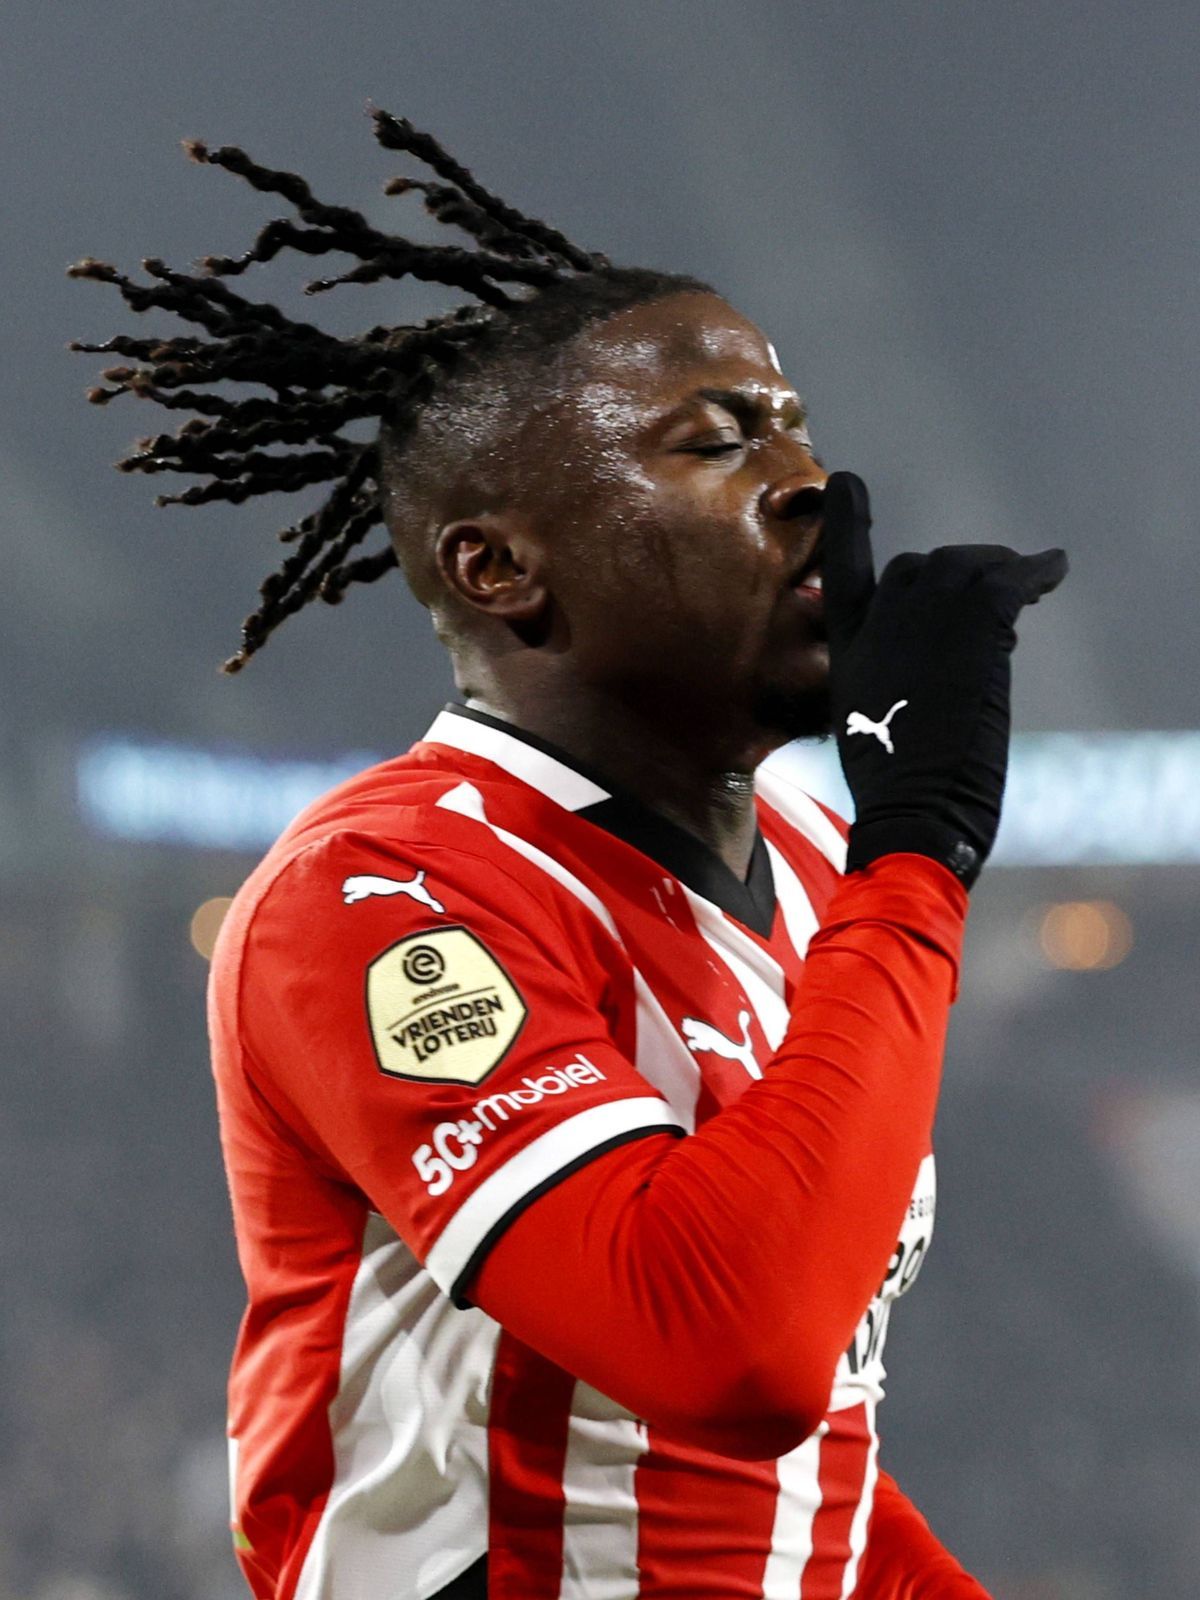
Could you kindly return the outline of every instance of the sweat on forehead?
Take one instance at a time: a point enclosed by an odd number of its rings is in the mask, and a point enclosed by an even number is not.
[[[556,346],[523,348],[518,340],[496,360],[482,362],[476,375],[451,383],[431,401],[417,432],[427,468],[442,486],[447,482],[446,446],[456,466],[469,464],[469,476],[480,485],[479,469],[517,467],[527,446],[546,453],[556,424],[571,418],[607,435],[642,425],[647,416],[722,373],[732,377],[770,364],[770,348],[761,332],[716,293],[688,289],[620,308],[590,322]]]
[[[583,330],[572,343],[571,352],[596,374],[610,379],[623,377],[640,389],[647,380],[664,379],[720,363],[766,364],[779,371],[776,353],[761,331],[717,294],[690,292],[671,295],[624,309]]]

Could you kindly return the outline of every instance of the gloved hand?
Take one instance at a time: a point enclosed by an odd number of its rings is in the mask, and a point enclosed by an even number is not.
[[[1010,725],[1011,653],[1017,640],[1013,626],[1021,609],[1055,588],[1067,572],[1066,555],[1059,548],[1023,556],[1004,546],[960,545],[894,557],[876,583],[869,531],[871,519],[866,486],[851,472],[835,472],[825,488],[822,521],[822,572],[831,663],[831,700],[840,760],[857,809],[849,840],[847,872],[890,852],[919,852],[943,863],[970,888],[995,841],[1006,775]]]

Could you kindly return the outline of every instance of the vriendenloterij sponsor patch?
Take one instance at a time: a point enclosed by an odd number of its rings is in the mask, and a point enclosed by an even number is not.
[[[368,1018],[380,1070],[395,1076],[443,1082],[478,1084],[504,1057],[528,1014],[523,999],[504,968],[481,941],[463,926],[437,927],[408,936],[377,956],[368,969],[366,995]]]

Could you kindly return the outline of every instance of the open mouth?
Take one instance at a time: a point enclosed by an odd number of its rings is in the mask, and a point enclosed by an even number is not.
[[[822,594],[823,586],[820,534],[817,537],[791,581],[791,587],[800,593]]]

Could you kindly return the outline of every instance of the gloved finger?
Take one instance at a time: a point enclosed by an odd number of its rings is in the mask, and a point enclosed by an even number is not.
[[[1043,596],[1054,590],[1067,574],[1069,564],[1065,551],[1060,548],[1054,548],[1034,554],[1016,557],[1010,567],[1014,590],[1020,605],[1034,604]]]
[[[880,574],[877,585],[877,592],[882,595],[884,591],[900,590],[910,585],[914,580],[928,565],[930,556],[919,552],[902,552],[891,559]]]
[[[1023,604],[1021,587],[1011,576],[1014,565],[1022,559],[1016,551],[1007,546],[988,544],[956,544],[934,548],[927,557],[928,581],[932,589],[946,593],[979,591],[997,595],[1003,608],[1014,606],[1013,617]]]
[[[1011,561],[1018,557],[1018,552],[1007,546],[987,544],[956,544],[938,547],[929,552],[928,560],[931,573],[939,573],[944,570],[960,581],[969,581]]]
[[[870,537],[871,518],[869,496],[865,483],[853,473],[842,471],[831,474],[825,486],[822,511],[821,566],[825,603],[826,630],[832,645],[847,644],[857,632],[875,591],[874,561]]]

